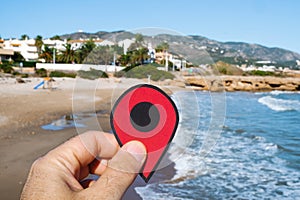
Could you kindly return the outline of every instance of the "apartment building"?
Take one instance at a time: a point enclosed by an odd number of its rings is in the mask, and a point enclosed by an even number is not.
[[[26,61],[34,61],[38,59],[38,55],[36,46],[35,45],[35,40],[33,39],[28,39],[26,38],[25,40],[13,39],[5,40],[3,43],[3,49],[10,50],[11,50],[14,52],[18,52],[23,56]]]

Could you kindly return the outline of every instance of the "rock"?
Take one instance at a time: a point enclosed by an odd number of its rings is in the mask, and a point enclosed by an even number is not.
[[[181,87],[184,88],[186,86],[184,82],[185,81],[177,80],[173,80],[171,84],[172,85],[177,87]]]
[[[192,86],[200,90],[221,91],[225,89],[227,91],[268,91],[275,90],[296,91],[300,91],[300,78],[296,78],[272,77],[238,76],[188,76],[190,77],[185,77],[185,81],[187,86]]]
[[[25,83],[25,81],[24,80],[20,78],[16,78],[17,83]]]

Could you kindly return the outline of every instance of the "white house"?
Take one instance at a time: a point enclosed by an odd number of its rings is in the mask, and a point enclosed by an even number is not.
[[[34,61],[38,59],[37,47],[35,45],[35,40],[33,39],[28,39],[26,38],[25,40],[13,39],[8,40],[4,41],[3,48],[3,49],[7,49],[15,51],[13,52],[18,52],[23,56],[26,61]]]
[[[152,63],[155,62],[156,56],[156,52],[155,48],[153,48],[151,43],[148,43],[148,54],[150,58],[150,62]]]
[[[59,51],[64,51],[65,49],[64,45],[67,43],[67,40],[61,41],[63,40],[58,40],[44,39],[43,42],[43,44],[49,46],[50,48],[54,48]]]
[[[155,54],[155,58],[156,62],[160,64],[162,60],[167,60],[173,63],[173,66],[178,69],[185,69],[186,67],[187,61],[183,58],[180,57],[180,56],[170,52],[156,52]]]
[[[90,40],[91,39],[83,39],[81,38],[77,40],[71,40],[67,42],[65,42],[65,44],[67,43],[71,44],[71,48],[74,50],[80,49],[86,42]],[[108,46],[106,45],[110,46],[115,44],[114,43],[110,41],[106,40],[103,40],[99,38],[91,40],[94,42],[96,46]]]
[[[276,67],[274,66],[263,65],[262,67],[258,67],[258,70],[262,71],[271,72],[275,72],[276,71]]]
[[[86,41],[87,40],[85,40],[81,38],[77,40],[70,40],[64,44],[68,43],[71,44],[71,48],[74,50],[80,49],[84,44]]]
[[[14,54],[13,50],[8,49],[4,49],[0,48],[0,63],[4,60],[11,60],[11,56],[15,55]]]

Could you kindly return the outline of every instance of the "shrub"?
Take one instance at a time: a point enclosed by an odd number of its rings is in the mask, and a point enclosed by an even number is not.
[[[78,76],[80,76],[82,78],[87,79],[94,80],[98,78],[108,78],[108,77],[107,73],[106,73],[101,70],[96,70],[92,68],[90,68],[90,71],[86,71],[80,70],[78,72]]]
[[[166,66],[153,62],[155,63],[151,63],[150,65],[156,67],[164,67]]]
[[[240,69],[234,65],[230,64],[220,61],[219,61],[213,65],[213,70],[215,74],[232,75],[243,75],[243,70]]]
[[[21,78],[28,78],[30,76],[27,74],[23,74],[22,73]]]
[[[114,73],[114,77],[121,78],[119,77],[124,77],[126,73],[126,72],[122,70]]]
[[[67,73],[60,71],[52,71],[49,76],[52,77],[64,77],[75,78],[76,77],[76,73]]]
[[[255,70],[248,73],[251,75],[258,76],[273,76],[276,74],[273,72],[263,71],[259,70]]]
[[[155,81],[169,79],[173,79],[174,77],[174,75],[168,72],[159,70],[155,67],[150,65],[144,65],[136,67],[126,72],[125,77],[130,78],[139,78],[137,79],[147,78],[149,74],[150,76],[151,74],[151,80]]]
[[[0,71],[3,71],[5,73],[13,73],[14,71],[11,65],[6,63],[2,64],[0,66]]]
[[[21,75],[20,74],[20,73],[16,71],[15,71],[11,74],[15,76]]]
[[[43,68],[39,69],[37,69],[35,73],[37,74],[35,75],[38,75],[40,77],[47,77],[47,70]]]

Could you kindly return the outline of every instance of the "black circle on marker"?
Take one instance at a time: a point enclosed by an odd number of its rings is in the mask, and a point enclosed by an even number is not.
[[[133,127],[139,131],[144,132],[148,132],[154,129],[158,124],[160,119],[160,115],[158,110],[156,107],[156,106],[149,102],[142,102],[137,104],[132,108],[132,109],[130,113],[130,120]]]

